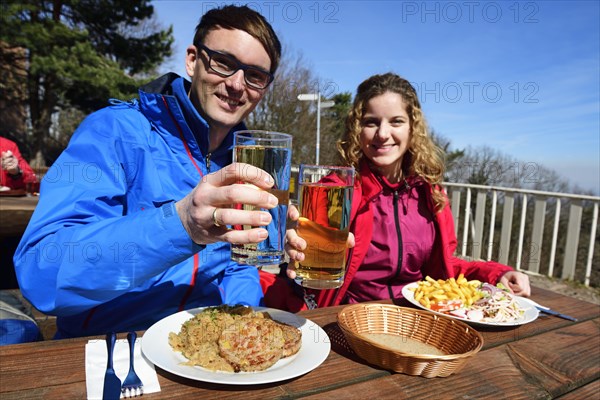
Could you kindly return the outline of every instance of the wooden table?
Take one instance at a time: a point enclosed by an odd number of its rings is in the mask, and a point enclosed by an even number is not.
[[[25,230],[36,206],[37,206],[39,198],[38,196],[20,196],[16,197],[6,196],[0,196],[0,237],[21,236]]]
[[[327,359],[316,369],[300,377],[277,383],[253,386],[224,386],[185,379],[156,368],[162,392],[144,395],[143,399],[270,399],[274,398],[343,399],[411,399],[428,398],[449,399],[454,398],[489,399],[520,398],[556,398],[569,399],[594,397],[600,390],[600,307],[592,304],[535,287],[532,298],[559,311],[579,318],[578,323],[543,315],[534,322],[519,327],[499,329],[479,329],[485,340],[484,348],[459,372],[446,378],[426,378],[397,374],[368,365],[347,350],[336,322],[336,314],[342,307],[327,308],[300,313],[305,317],[317,323],[329,333],[332,343],[332,350]],[[86,395],[84,363],[84,347],[89,337],[0,347],[0,399],[84,399]]]

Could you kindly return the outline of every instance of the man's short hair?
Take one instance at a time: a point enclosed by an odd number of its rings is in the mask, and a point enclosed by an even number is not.
[[[218,8],[215,8],[210,10],[202,16],[199,23],[196,28],[193,44],[197,46],[202,43],[209,32],[220,28],[241,30],[246,32],[255,38],[262,44],[269,56],[271,61],[270,73],[274,74],[279,64],[281,55],[281,44],[271,25],[262,15],[246,6],[240,6],[229,5]]]

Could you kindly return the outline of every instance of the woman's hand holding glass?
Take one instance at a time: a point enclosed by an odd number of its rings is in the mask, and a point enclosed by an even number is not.
[[[291,203],[288,209],[288,228],[286,232],[286,241],[285,250],[289,258],[289,261],[286,273],[290,279],[296,279],[295,264],[304,261],[305,257],[304,251],[307,246],[307,242],[297,233],[296,229],[300,215],[298,209]],[[353,234],[351,231],[348,236],[347,245],[348,248],[353,248],[355,245],[355,239]]]

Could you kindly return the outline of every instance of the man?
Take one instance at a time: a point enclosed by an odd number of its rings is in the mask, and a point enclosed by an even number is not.
[[[183,309],[224,303],[258,305],[262,298],[256,267],[230,262],[230,243],[256,243],[267,237],[267,230],[261,227],[245,231],[228,230],[226,224],[266,226],[271,218],[268,212],[235,210],[226,205],[240,202],[268,209],[277,206],[277,198],[265,191],[258,191],[235,182],[245,181],[265,190],[274,184],[267,172],[252,167],[232,164],[233,132],[246,128],[242,122],[264,96],[279,63],[281,45],[275,33],[264,17],[247,7],[226,6],[206,13],[197,26],[193,44],[187,48],[186,67],[191,82],[171,73],[141,88],[139,101],[118,102],[89,116],[75,132],[68,147],[48,172],[43,182],[40,201],[15,255],[15,264],[22,293],[40,310],[57,316],[58,338],[99,334],[107,332],[144,329],[163,317]]]

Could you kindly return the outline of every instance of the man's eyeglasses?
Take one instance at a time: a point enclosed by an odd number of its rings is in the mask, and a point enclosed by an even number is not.
[[[200,44],[195,46],[204,50],[207,54],[209,59],[208,64],[209,68],[216,73],[224,77],[228,77],[233,75],[240,69],[244,71],[244,78],[246,83],[251,87],[255,89],[265,89],[273,81],[274,77],[271,73],[260,68],[243,64],[235,58],[229,55],[216,51],[210,49],[202,44]]]

